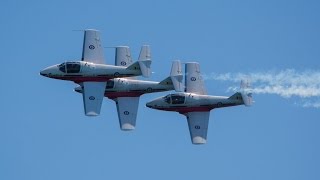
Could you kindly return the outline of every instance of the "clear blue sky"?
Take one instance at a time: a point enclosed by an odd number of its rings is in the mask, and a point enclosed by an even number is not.
[[[191,144],[186,119],[177,113],[158,111],[146,108],[144,103],[166,93],[145,95],[141,98],[136,130],[132,132],[120,131],[114,102],[106,99],[103,104],[101,116],[94,118],[84,116],[81,94],[73,93],[74,83],[41,77],[38,72],[47,66],[69,60],[79,60],[81,55],[83,33],[71,31],[92,28],[101,30],[104,46],[127,45],[131,47],[133,56],[137,58],[140,45],[147,43],[151,45],[153,58],[153,80],[160,80],[167,76],[173,59],[199,61],[203,73],[253,72],[288,69],[317,71],[320,67],[320,2],[313,0],[226,0],[193,2],[166,0],[156,2],[147,0],[127,1],[66,1],[62,0],[48,1],[20,1],[2,0],[0,8],[0,48],[2,65],[0,74],[1,84],[0,95],[1,99],[0,134],[0,179],[11,180],[103,179],[171,179],[276,180],[320,180],[320,118],[320,110],[315,108],[304,108],[294,105],[295,99],[287,99],[274,95],[255,95],[255,105],[249,109],[242,106],[213,110],[210,119],[207,145],[195,146]],[[225,83],[208,79],[205,83],[209,94],[218,95],[231,95],[226,89]],[[113,51],[105,49],[107,63],[114,64]]]

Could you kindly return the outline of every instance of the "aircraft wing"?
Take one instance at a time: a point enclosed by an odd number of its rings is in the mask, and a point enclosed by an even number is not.
[[[96,116],[100,114],[101,107],[103,98],[104,98],[104,94],[106,86],[106,82],[84,82],[82,83],[83,89],[83,98],[85,113],[88,116]]]
[[[122,66],[127,67],[132,64],[132,59],[131,55],[130,48],[126,46],[118,46],[117,48],[116,46],[115,61],[115,65],[118,66]]]
[[[200,72],[200,66],[198,63],[194,62],[190,62],[185,64],[185,85],[186,87],[185,92],[196,93],[196,94],[205,95],[207,94],[204,84],[203,79]]]
[[[114,99],[116,101],[118,116],[121,130],[131,130],[135,129],[137,114],[139,103],[139,97],[119,97]]]
[[[185,114],[183,114],[187,116],[187,118],[190,134],[192,143],[195,144],[205,144],[206,142],[207,136],[207,132],[209,120],[210,112],[208,111],[206,112],[190,112]]]
[[[101,46],[100,32],[97,30],[92,29],[88,29],[84,31],[84,38],[82,56],[82,61],[85,61],[100,64],[105,64],[103,49],[102,44]]]

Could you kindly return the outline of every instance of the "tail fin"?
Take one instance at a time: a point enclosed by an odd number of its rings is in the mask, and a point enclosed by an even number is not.
[[[159,82],[159,84],[164,85],[172,85],[173,87],[173,83],[171,77],[168,77]]]
[[[243,101],[242,96],[240,92],[236,92],[236,93],[229,97],[228,99],[235,100],[239,100]]]
[[[151,53],[150,46],[148,45],[143,45],[141,48],[139,58],[138,60],[140,61],[143,60],[150,60],[151,58]]]
[[[183,92],[185,90],[183,90],[184,88],[182,82],[183,77],[182,73],[181,62],[179,60],[175,60],[174,62],[173,60],[170,76],[175,89],[175,91],[179,92]]]
[[[141,72],[144,77],[150,77],[151,73],[151,67],[150,69],[151,63],[151,53],[150,46],[148,45],[143,45],[140,52],[139,58],[138,60]]]
[[[252,94],[252,90],[250,86],[250,84],[248,80],[244,81],[245,80],[241,80],[240,88],[240,92],[243,100],[244,105],[247,106],[251,106],[254,101],[253,100]]]
[[[132,64],[132,61],[130,49],[128,46],[119,46],[115,47],[115,65],[118,66],[122,66],[127,67]]]
[[[148,45],[143,45],[141,49],[138,61],[135,62],[128,66],[127,69],[132,70],[139,70],[144,77],[150,77],[151,73],[151,67],[150,69],[151,63],[151,55],[150,46]]]
[[[183,77],[181,68],[181,64],[179,60],[175,60],[174,62],[173,60],[170,76],[160,82],[159,83],[159,84],[166,85],[172,85],[176,91],[183,91],[183,86],[182,81]]]
[[[84,38],[83,45],[82,56],[81,60],[84,61],[91,62],[99,64],[105,64],[105,62],[103,48],[101,45],[101,40],[100,31],[93,29],[88,29],[84,30]]]
[[[203,78],[200,71],[200,64],[197,62],[188,62],[186,63],[185,64],[185,92],[191,93],[195,93],[201,95],[206,95],[207,93],[204,83]]]

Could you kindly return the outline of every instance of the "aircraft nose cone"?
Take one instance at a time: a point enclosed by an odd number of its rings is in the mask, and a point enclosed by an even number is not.
[[[79,86],[74,89],[74,90],[79,93],[80,93],[84,92],[82,90],[82,88],[83,87]]]
[[[40,71],[40,75],[44,76],[48,76],[48,72],[49,74],[48,69],[43,69],[45,70]]]
[[[40,71],[40,75],[45,76],[47,75],[44,71]]]
[[[152,102],[148,102],[147,104],[146,102],[146,106],[150,108],[153,108],[153,103]]]

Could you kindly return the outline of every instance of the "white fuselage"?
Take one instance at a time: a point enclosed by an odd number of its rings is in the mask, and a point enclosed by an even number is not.
[[[199,111],[197,112],[205,111],[209,111],[215,108],[219,108],[223,107],[234,106],[243,104],[243,102],[241,98],[237,99],[230,99],[229,97],[223,96],[200,95],[197,94],[181,92],[182,93],[169,94],[169,95],[158,98],[146,104],[146,106],[150,108],[168,111],[176,111],[183,114],[189,112]]]
[[[137,97],[142,95],[142,94],[158,92],[173,90],[174,90],[174,88],[172,84],[162,84],[158,82],[153,81],[149,81],[137,80],[125,78],[115,78],[107,81],[107,85],[105,91],[105,97],[112,99],[119,97]],[[76,92],[82,93],[82,87],[80,86],[76,88],[75,89]]]
[[[56,65],[51,66],[41,71],[40,74],[47,77],[57,79],[75,81],[73,82],[79,83],[87,81],[106,81],[113,78],[118,77],[126,77],[137,76],[141,75],[141,70],[137,67],[134,69],[127,69],[126,67],[101,64],[96,64],[88,62],[82,61],[77,61],[75,62],[68,62]]]

